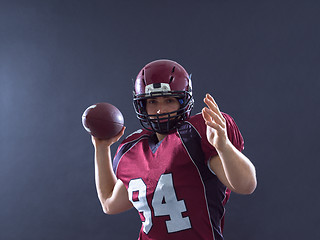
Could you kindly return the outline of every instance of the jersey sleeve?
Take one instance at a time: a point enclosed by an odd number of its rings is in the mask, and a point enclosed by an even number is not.
[[[202,150],[205,156],[205,160],[208,161],[212,156],[217,155],[217,152],[215,148],[208,142],[206,134],[206,127],[204,119],[203,120],[202,114],[198,114],[197,116],[196,114],[195,124],[193,124],[196,128],[201,138],[201,144]],[[227,130],[227,134],[229,139],[234,146],[240,151],[244,150],[244,141],[239,129],[234,120],[231,116],[225,113],[222,113],[222,114],[226,120]]]

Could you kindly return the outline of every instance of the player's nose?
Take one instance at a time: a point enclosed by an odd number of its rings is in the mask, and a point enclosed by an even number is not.
[[[158,108],[157,113],[158,114],[168,113],[169,111],[165,104],[159,104]]]

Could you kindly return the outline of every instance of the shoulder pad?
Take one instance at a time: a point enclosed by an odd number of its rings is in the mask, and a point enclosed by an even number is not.
[[[143,129],[138,129],[140,130],[137,130],[126,137],[125,139],[122,143],[122,144],[133,141],[139,138],[144,136],[148,136],[151,135],[151,132],[148,131]]]

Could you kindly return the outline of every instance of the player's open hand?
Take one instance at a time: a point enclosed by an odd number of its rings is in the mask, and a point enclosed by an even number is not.
[[[204,119],[207,126],[207,138],[210,144],[213,146],[218,150],[222,150],[226,145],[228,141],[226,123],[226,121],[219,109],[219,108],[212,96],[210,94],[206,94],[204,101],[207,106],[202,109],[202,115]]]

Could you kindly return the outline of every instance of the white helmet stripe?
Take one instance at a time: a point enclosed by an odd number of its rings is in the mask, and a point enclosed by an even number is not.
[[[145,93],[148,94],[152,93],[153,92],[167,92],[171,91],[170,85],[167,83],[153,83],[155,84],[150,84],[145,87]]]

